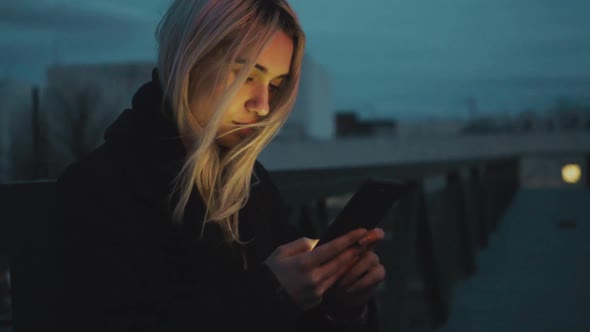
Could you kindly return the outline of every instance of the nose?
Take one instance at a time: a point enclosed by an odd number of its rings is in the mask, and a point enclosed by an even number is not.
[[[253,88],[249,97],[246,103],[246,108],[248,111],[255,112],[261,117],[266,116],[269,112],[269,92],[267,87],[263,84],[260,84]]]

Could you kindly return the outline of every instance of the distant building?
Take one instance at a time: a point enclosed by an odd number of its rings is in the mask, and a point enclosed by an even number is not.
[[[350,111],[340,111],[335,114],[336,133],[337,137],[347,137],[370,136],[374,136],[391,137],[396,135],[397,122],[393,120],[385,119],[360,120],[356,112]]]
[[[361,124],[358,118],[358,114],[352,111],[340,111],[335,114],[336,131],[337,137],[356,136],[370,136],[370,131],[368,127]]]
[[[151,73],[154,66],[151,62],[141,62],[137,63],[115,63],[71,65],[57,65],[47,68],[47,81],[41,96],[41,110],[48,117],[50,154],[49,167],[51,175],[55,176],[70,162],[79,158],[84,154],[100,144],[103,140],[104,129],[125,109],[131,106],[132,96],[141,85],[151,80]]]
[[[64,121],[72,117],[71,113],[83,113],[90,114],[83,143],[88,148],[100,144],[104,130],[125,108],[130,107],[133,94],[142,84],[150,80],[154,64],[150,62],[140,62],[138,63],[117,63],[74,65],[54,65],[47,70],[47,83],[42,94],[42,108],[49,117],[50,137],[59,137],[54,132],[62,130]],[[334,136],[332,87],[330,77],[326,70],[306,55],[303,62],[299,94],[291,116],[276,138],[286,140],[310,138],[315,139],[328,139]],[[65,164],[79,157],[81,148],[69,147],[59,142],[53,142],[54,165],[50,167],[55,175]],[[65,141],[73,141],[67,135]]]
[[[571,107],[573,108],[555,110],[552,115],[559,131],[578,131],[585,130],[585,124],[587,116],[587,112],[584,112],[581,107]]]
[[[62,65],[50,67],[47,72],[47,87],[45,91],[46,101],[52,104],[46,107],[56,107],[55,102],[60,103],[50,94],[55,94],[56,90],[70,95],[87,87],[91,87],[100,91],[100,101],[94,108],[103,112],[113,112],[118,113],[125,107],[130,105],[132,95],[140,85],[150,79],[153,63],[122,63],[78,65]],[[283,139],[302,139],[306,138],[321,139],[329,139],[335,136],[335,127],[333,119],[334,106],[331,77],[324,67],[313,60],[309,55],[305,55],[302,66],[301,81],[298,96],[292,113],[286,124],[276,138]]]
[[[5,182],[13,179],[16,159],[30,159],[31,147],[31,98],[33,85],[29,82],[10,80],[0,80],[0,182]]]
[[[278,139],[290,140],[307,139],[313,139],[324,140],[333,138],[335,135],[334,112],[334,98],[332,88],[331,76],[323,66],[315,62],[309,55],[305,55],[303,60],[300,87],[296,102],[290,117],[285,124],[277,136]]]
[[[397,128],[397,137],[420,137],[443,136],[454,136],[460,134],[465,124],[464,120],[456,119],[427,119],[423,120],[415,120],[399,121]]]
[[[96,111],[106,112],[114,115],[120,113],[123,109],[131,106],[131,97],[140,86],[150,80],[153,67],[153,63],[147,62],[139,62],[135,63],[115,63],[72,65],[57,65],[47,68],[47,83],[44,91],[46,107],[59,107],[58,103],[66,101],[59,98],[66,98],[73,102],[76,96],[88,89],[94,89],[97,93],[97,103],[94,107]]]
[[[514,121],[513,126],[516,132],[524,133],[535,132],[537,133],[542,132],[546,133],[549,132],[568,131],[577,130],[584,130],[584,114],[578,109],[562,109],[560,110],[554,110],[547,112],[544,114],[538,113],[531,110],[519,113]]]
[[[10,144],[10,139],[9,122],[7,114],[6,115],[3,111],[0,115],[0,182],[4,182],[8,180],[10,171],[10,151],[11,153]]]
[[[526,155],[522,156],[519,162],[520,184],[523,188],[552,188],[575,187],[582,187],[587,186],[588,177],[587,170],[589,169],[588,160],[581,155],[577,155],[574,153],[569,153],[564,151],[562,155]],[[564,165],[576,165],[581,168],[580,179],[574,183],[566,183],[564,177]]]

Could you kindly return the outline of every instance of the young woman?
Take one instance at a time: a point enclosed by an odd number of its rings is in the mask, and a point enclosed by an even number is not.
[[[159,55],[151,81],[140,87],[133,97],[132,104],[106,131],[104,144],[67,168],[58,180],[57,231],[54,237],[57,271],[54,326],[60,331],[230,331],[350,331],[375,329],[376,325],[374,292],[385,276],[384,269],[372,249],[383,236],[383,231],[358,229],[317,248],[315,240],[303,237],[293,231],[281,213],[279,192],[257,157],[287,119],[297,93],[305,42],[305,36],[291,7],[283,0],[175,0],[158,26]]]

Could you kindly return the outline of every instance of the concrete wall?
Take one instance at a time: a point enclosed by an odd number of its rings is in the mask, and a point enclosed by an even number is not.
[[[378,138],[366,138],[344,139],[315,142],[288,142],[276,141],[270,144],[262,154],[260,159],[267,164],[269,169],[274,169],[278,170],[353,167],[407,163],[445,161],[472,159],[488,159],[526,155],[572,155],[579,156],[590,153],[590,133],[575,133],[571,134],[545,134],[458,136]]]
[[[588,174],[586,174],[587,168],[586,160],[582,154],[570,154],[538,155],[525,156],[521,159],[520,166],[520,182],[522,188],[558,188],[581,187],[585,187]],[[575,164],[579,165],[582,171],[582,177],[578,183],[572,184],[564,182],[562,175],[562,170],[563,166],[569,164]]]
[[[570,134],[545,134],[464,136],[403,137],[386,139],[372,138],[338,140],[322,142],[272,142],[259,159],[271,170],[308,169],[321,169],[383,165],[395,165],[413,163],[516,157],[520,157],[520,183],[523,188],[565,188],[586,186],[588,180],[588,171],[587,158],[590,154],[590,133],[574,133]],[[583,175],[577,184],[569,184],[563,181],[561,171],[563,166],[572,163],[579,164]]]

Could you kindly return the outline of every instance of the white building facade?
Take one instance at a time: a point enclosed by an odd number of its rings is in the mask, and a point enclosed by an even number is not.
[[[305,55],[303,61],[300,86],[296,102],[291,115],[277,137],[280,140],[328,140],[335,138],[335,103],[332,82],[330,73],[323,66],[318,63],[309,55]]]

